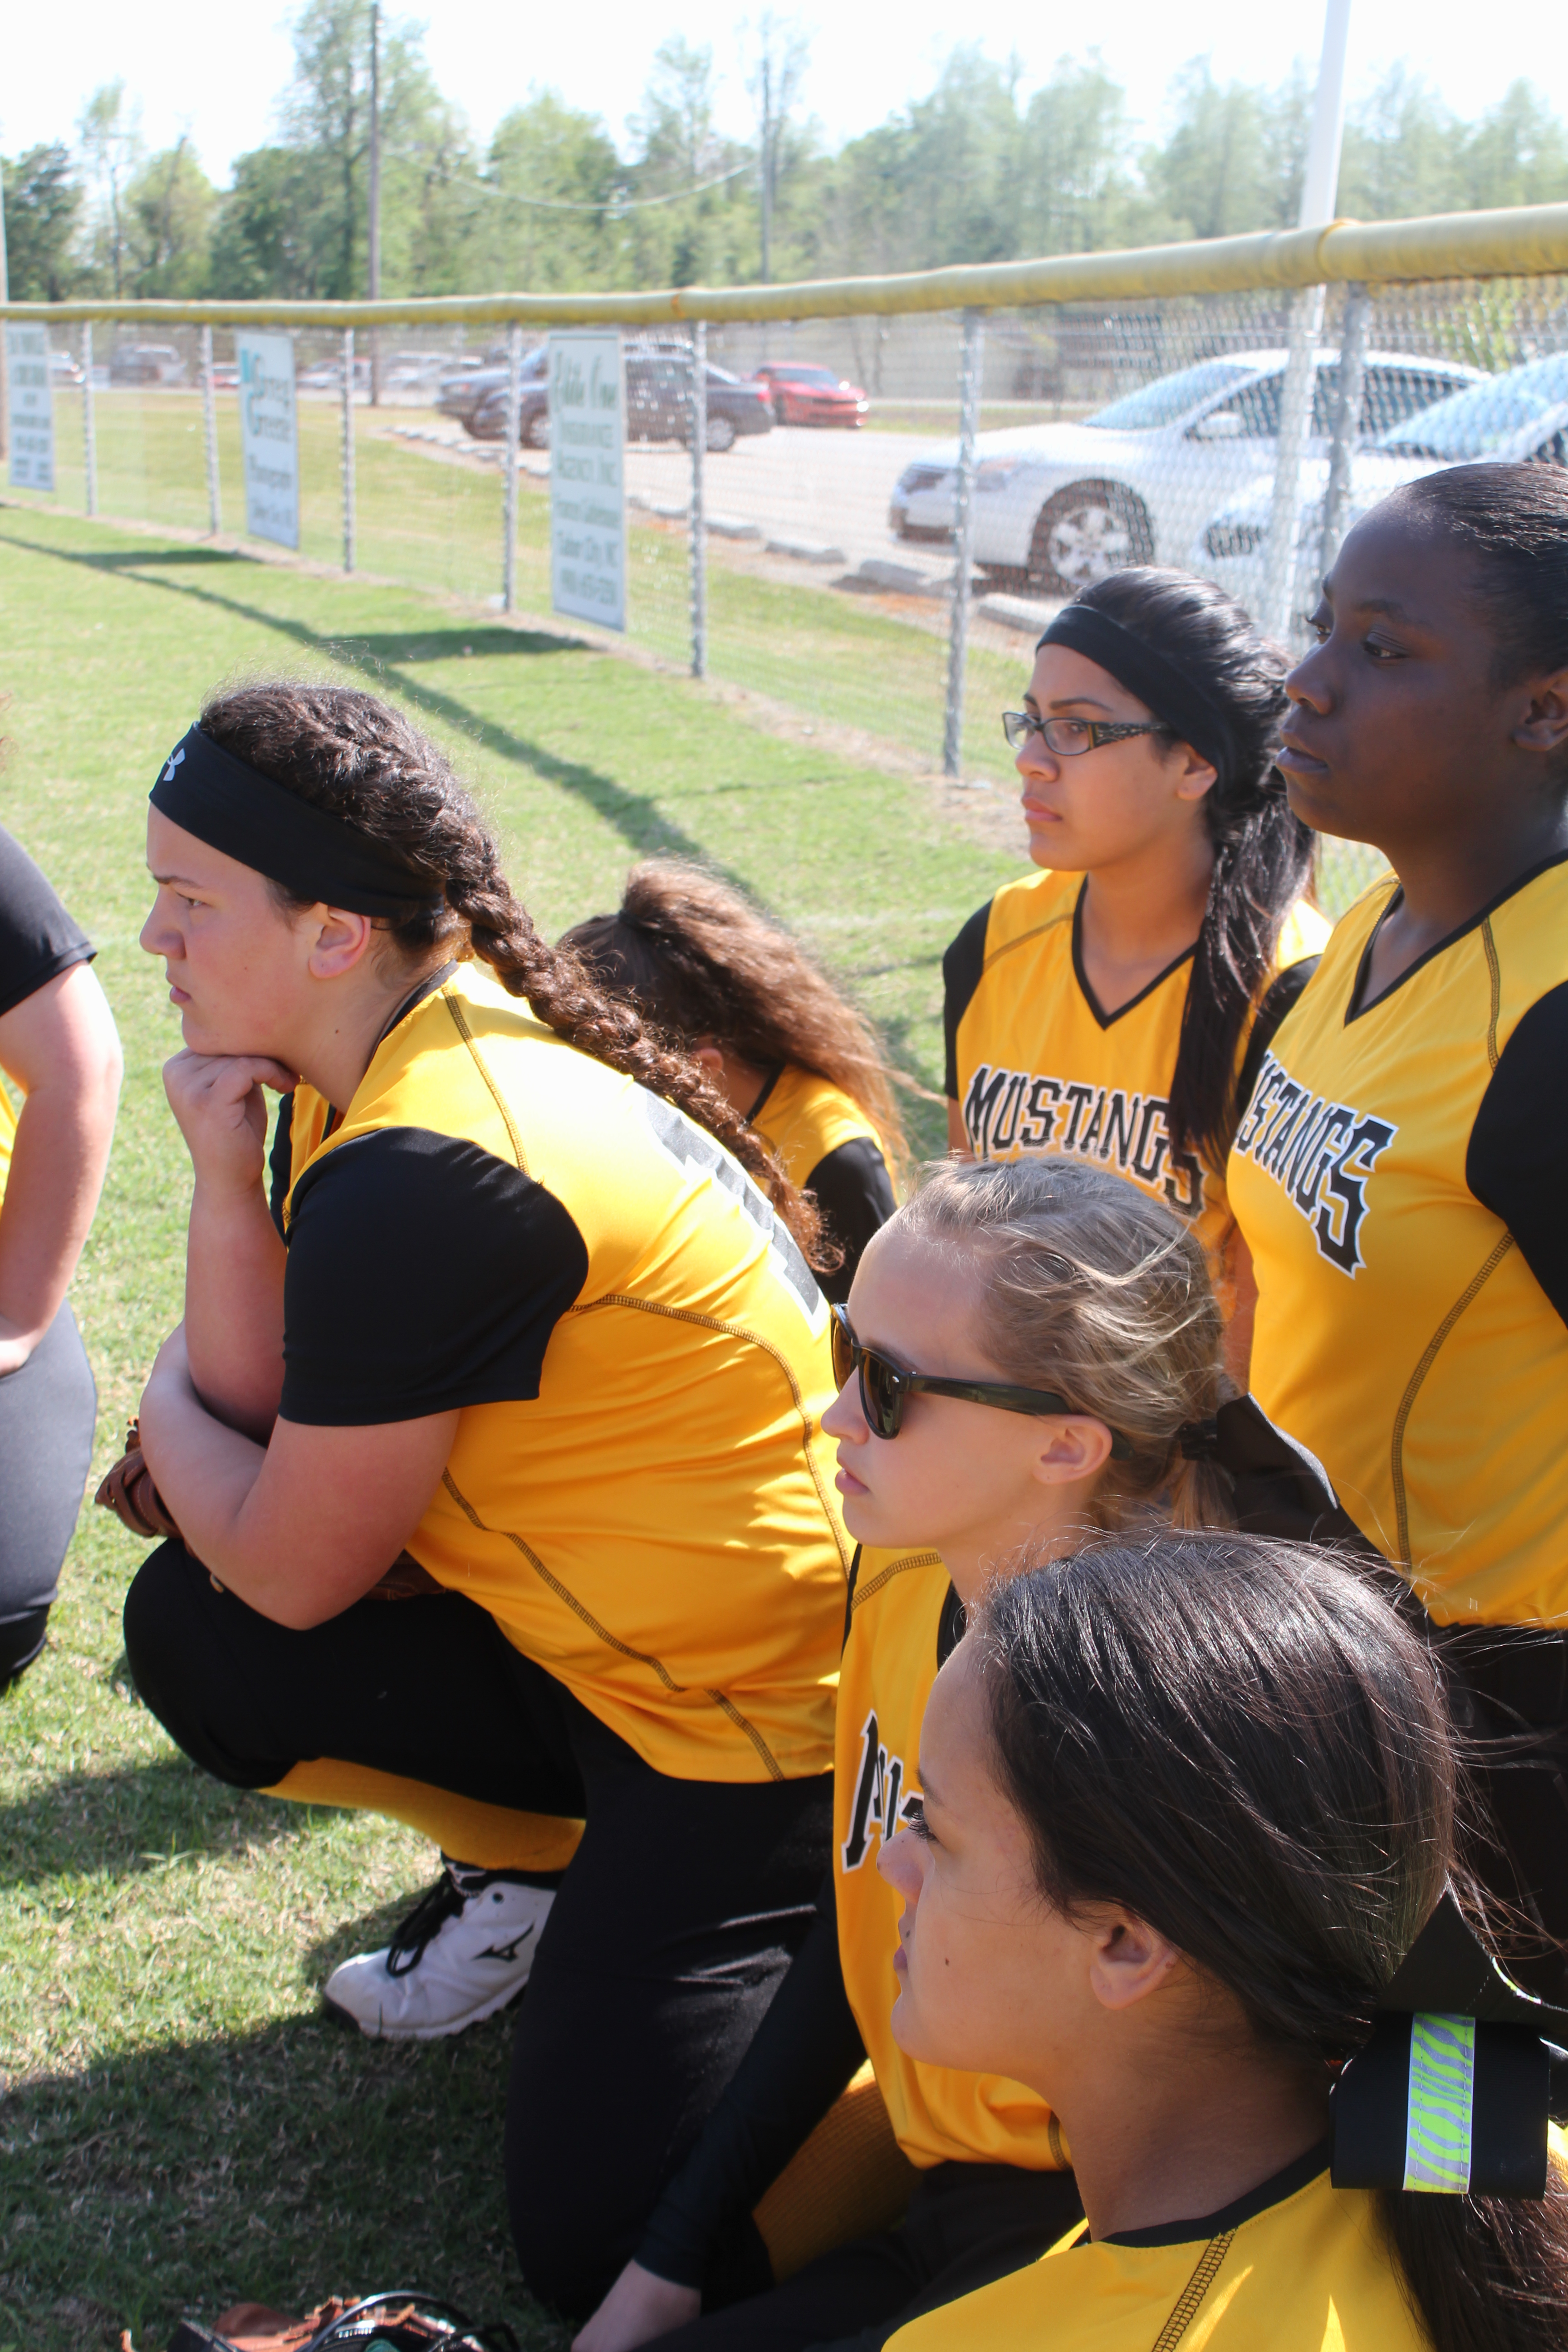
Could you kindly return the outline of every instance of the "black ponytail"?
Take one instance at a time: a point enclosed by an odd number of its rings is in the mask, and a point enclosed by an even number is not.
[[[1309,883],[1315,836],[1290,811],[1275,759],[1289,703],[1283,686],[1288,660],[1262,635],[1243,607],[1215,583],[1180,571],[1133,566],[1085,589],[1074,602],[1104,614],[1177,667],[1224,716],[1236,752],[1203,803],[1215,861],[1185,1004],[1167,1116],[1174,1148],[1199,1151],[1216,1167],[1223,1165],[1237,1123],[1236,1087],[1242,1035],[1272,963],[1283,923]]]
[[[1143,1918],[1235,2000],[1257,2041],[1323,2074],[1365,2042],[1377,2000],[1458,1869],[1454,1815],[1462,1787],[1446,1699],[1433,1654],[1366,1578],[1317,1551],[1237,1533],[1164,1535],[1142,1547],[1109,1543],[1008,1579],[987,1595],[975,1631],[999,1780],[1030,1834],[1040,1894],[1067,1916],[1108,1902]],[[1568,2344],[1568,2186],[1555,2163],[1543,2200],[1377,2191],[1378,2220],[1409,2299],[1436,2352],[1562,2352]]]

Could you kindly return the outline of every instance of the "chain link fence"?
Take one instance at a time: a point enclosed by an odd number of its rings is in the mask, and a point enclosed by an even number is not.
[[[1321,572],[1347,526],[1388,489],[1436,466],[1489,457],[1568,463],[1568,276],[1525,275],[1070,299],[1021,307],[626,326],[628,637],[646,657],[704,676],[801,728],[847,730],[868,759],[1010,789],[998,715],[1022,693],[1038,632],[1078,587],[1127,563],[1177,564],[1219,580],[1298,650]],[[301,558],[533,616],[550,612],[549,412],[542,325],[295,327]],[[121,319],[50,323],[58,506],[200,534],[237,535],[244,517],[233,327]],[[1374,870],[1367,852],[1325,843],[1321,892],[1338,912]]]

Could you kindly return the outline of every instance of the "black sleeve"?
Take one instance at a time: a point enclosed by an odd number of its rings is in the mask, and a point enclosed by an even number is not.
[[[534,1398],[551,1332],[579,1295],[587,1274],[586,1244],[563,1205],[543,1186],[476,1145],[418,1129],[386,1129],[343,1144],[313,1162],[296,1189],[285,1280],[283,1419],[298,1423],[331,1426],[364,1425],[416,1418],[472,1404]]]
[[[1560,1318],[1568,1323],[1568,982],[1546,993],[1522,1016],[1500,1055],[1473,1123],[1466,1160],[1466,1181],[1473,1195],[1502,1220]]]
[[[10,1012],[63,971],[91,959],[96,951],[39,868],[7,832],[0,827],[0,1015]]]
[[[1313,955],[1286,968],[1279,973],[1263,996],[1247,1041],[1237,1087],[1237,1123],[1247,1110],[1267,1053],[1285,1018],[1300,998],[1321,959]]]
[[[280,1098],[272,1142],[268,1160],[268,1206],[280,1237],[285,1234],[283,1212],[290,1184],[292,1170],[292,1145],[291,1129],[295,1096],[292,1090]]]
[[[713,2251],[731,2227],[749,2214],[847,2085],[864,2059],[864,2046],[845,1992],[830,1879],[819,1901],[818,1914],[742,2060],[682,2169],[667,2188],[647,2224],[636,2258],[646,2269],[676,2284],[700,2288]]]
[[[805,1189],[812,1192],[832,1239],[845,1250],[842,1265],[831,1274],[818,1278],[819,1286],[829,1301],[847,1301],[854,1275],[868,1242],[893,1214],[896,1207],[890,1179],[882,1153],[872,1139],[855,1138],[827,1153],[807,1176]]]
[[[967,921],[947,949],[942,959],[945,1058],[945,1091],[950,1100],[958,1099],[957,1040],[959,1026],[977,988],[983,973],[991,903],[985,903]]]

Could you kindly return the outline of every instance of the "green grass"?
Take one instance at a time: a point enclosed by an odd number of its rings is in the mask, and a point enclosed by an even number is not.
[[[338,1957],[373,1946],[432,1871],[429,1848],[395,1826],[226,1791],[190,1769],[133,1697],[121,1659],[119,1606],[142,1550],[107,1515],[87,1509],[68,1566],[47,1654],[0,1706],[0,2352],[110,2352],[129,2328],[138,2352],[161,2352],[178,2316],[251,2295],[299,2309],[329,2291],[418,2280],[481,2315],[507,2315],[527,2345],[563,2341],[517,2280],[501,2199],[500,2146],[510,2027],[504,2017],[447,2045],[386,2051],[321,2021],[317,1988]],[[159,761],[216,680],[279,668],[353,678],[402,700],[454,751],[504,834],[511,873],[548,932],[613,901],[626,864],[649,850],[698,851],[812,937],[881,1021],[898,1062],[939,1084],[939,953],[959,923],[1018,863],[961,829],[928,785],[851,762],[823,741],[780,740],[714,694],[552,634],[515,631],[404,589],[373,588],[10,506],[0,511],[2,821],[40,861],[101,947],[98,969],[121,1024],[128,1070],[110,1184],[74,1292],[100,1390],[99,1468],[113,1455],[154,1348],[179,1311],[188,1174],[157,1076],[178,1037],[156,968],[135,944],[148,894],[142,856],[145,794]],[[458,468],[423,467],[463,515],[493,486]],[[865,614],[798,592],[853,636]],[[918,1104],[921,1145],[938,1148],[941,1112]],[[163,511],[171,522],[205,521],[198,492]]]

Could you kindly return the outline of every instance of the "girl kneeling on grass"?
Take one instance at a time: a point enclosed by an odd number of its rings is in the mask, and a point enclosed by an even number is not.
[[[892,2033],[910,2063],[1008,2072],[1054,2105],[1068,2138],[1088,2219],[1036,2263],[900,2331],[895,2352],[1559,2352],[1568,2337],[1568,2184],[1553,2161],[1543,2199],[1452,2193],[1473,2172],[1483,2133],[1480,2041],[1474,2091],[1422,2086],[1446,2123],[1422,2158],[1415,2050],[1401,2071],[1363,2096],[1387,2104],[1392,2161],[1358,2166],[1341,2145],[1354,2064],[1330,2112],[1335,2068],[1367,2041],[1376,2009],[1456,1873],[1454,1744],[1438,1669],[1426,1647],[1370,1584],[1318,1553],[1235,1534],[1091,1549],[998,1587],[935,1683],[920,1744],[923,1811],[883,1853],[882,1869],[905,1900]],[[1541,2167],[1547,2136],[1543,2053],[1534,2116],[1524,2101],[1509,2126]],[[1384,2188],[1334,2188],[1334,2171],[1385,2179]]]
[[[428,2038],[490,2014],[528,1984],[514,2045],[504,2161],[515,2237],[530,2286],[568,2313],[591,2311],[637,2244],[653,2202],[697,2136],[810,1923],[830,1833],[832,1696],[847,1569],[817,1418],[832,1396],[827,1311],[785,1219],[814,1223],[721,1096],[536,936],[474,808],[439,752],[385,703],[340,688],[280,683],[220,695],[174,751],[153,788],[147,849],[158,893],[142,942],[165,961],[186,1044],[164,1077],[195,1169],[184,1325],[160,1353],[141,1408],[145,1460],[182,1533],[145,1562],[126,1601],[126,1645],[140,1693],[190,1757],[228,1784],[384,1811],[439,1838],[449,1869],[389,1949],[343,1964],[327,1992],[367,2033]],[[291,1089],[273,1152],[275,1221],[264,1190],[264,1086]]]
[[[1066,1551],[1089,1529],[1220,1517],[1224,1496],[1203,1452],[1219,1390],[1220,1327],[1199,1242],[1179,1218],[1118,1178],[1069,1160],[942,1165],[868,1247],[846,1310],[836,1310],[841,1391],[823,1424],[837,1438],[846,1522],[858,1539],[837,1709],[834,1877],[822,1913],[698,2148],[657,2210],[636,2259],[578,2342],[578,2352],[616,2352],[679,2326],[669,2342],[713,2352],[791,2352],[807,2346],[879,2346],[912,2312],[946,2301],[1041,2253],[1079,2210],[1066,2148],[1049,2106],[1004,2071],[965,2073],[905,2056],[889,2034],[899,1902],[876,1872],[881,1844],[920,1811],[919,1727],[932,1681],[982,1588],[1025,1545]],[[914,2185],[903,2227],[839,2246],[763,2296],[715,2311],[714,2272],[737,2277],[752,2209],[868,2055]]]
[[[836,990],[790,932],[768,922],[737,892],[692,866],[652,860],[631,870],[618,911],[577,924],[559,943],[583,960],[600,986],[633,1000],[645,1020],[680,1039],[725,1097],[779,1160],[792,1183],[812,1198],[842,1263],[819,1277],[829,1299],[846,1299],[864,1247],[894,1210],[889,1162],[900,1164],[908,1152],[886,1063],[870,1023]]]

